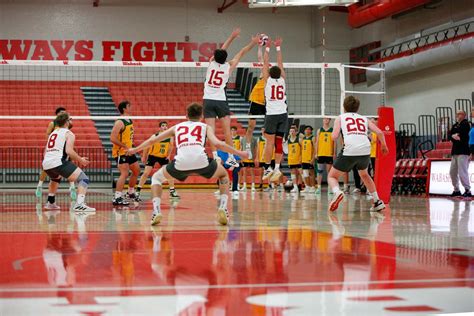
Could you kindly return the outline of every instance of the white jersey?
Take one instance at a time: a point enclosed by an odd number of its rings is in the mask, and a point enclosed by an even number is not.
[[[371,147],[370,141],[368,137],[368,119],[364,116],[360,115],[356,113],[345,113],[340,116],[341,126],[341,130],[343,137],[344,142],[343,153],[344,156],[357,156],[370,155]]]
[[[287,113],[286,94],[286,86],[284,78],[274,79],[270,77],[267,80],[265,88],[266,110],[266,115],[274,115]]]
[[[177,150],[177,153],[175,157],[175,169],[183,171],[194,170],[204,168],[210,164],[205,149],[207,126],[205,123],[188,121],[180,123],[175,126],[175,142]]]
[[[52,132],[49,136],[46,146],[44,158],[42,164],[44,170],[52,169],[61,165],[67,159],[66,148],[66,137],[68,133],[72,133],[69,129],[65,128],[58,128]]]
[[[204,95],[203,99],[223,101],[227,101],[226,95],[225,88],[229,79],[230,71],[230,64],[228,63],[220,64],[212,60],[209,64],[206,75],[206,79],[204,85]]]

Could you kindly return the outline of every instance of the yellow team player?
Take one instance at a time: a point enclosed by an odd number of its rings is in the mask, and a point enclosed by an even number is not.
[[[129,181],[128,198],[139,202],[140,200],[135,194],[135,187],[140,171],[137,157],[134,155],[126,155],[127,150],[133,147],[133,134],[134,132],[132,119],[129,119],[122,118],[115,121],[111,134],[110,139],[113,145],[112,152],[112,156],[117,162],[120,173],[119,179],[117,181],[115,195],[113,201],[113,205],[129,205],[129,202],[123,198],[122,193],[125,183],[130,171],[132,172]],[[117,108],[122,116],[131,116],[131,105],[129,101],[122,101]]]
[[[266,141],[264,137],[263,138],[264,132],[264,128],[261,129],[262,134],[258,139],[258,147],[257,158],[259,158],[254,160],[258,163],[257,167],[259,167],[259,165],[262,169],[264,164],[265,164],[265,160],[264,153]],[[272,158],[271,163],[271,167],[274,168],[275,166],[275,151],[273,150]],[[262,171],[260,181],[260,188],[263,188],[263,179],[262,181],[263,173],[263,169]]]
[[[328,174],[332,166],[334,160],[335,152],[335,144],[332,138],[332,133],[333,129],[330,127],[331,119],[329,118],[323,118],[323,127],[318,130],[316,140],[316,149],[315,158],[317,162],[317,187],[316,192],[318,195],[321,191],[322,178],[325,168]]]
[[[146,181],[157,162],[161,167],[169,163],[174,143],[173,139],[169,138],[159,143],[155,144],[148,149],[143,151],[142,161],[145,165],[144,171],[139,181],[137,188],[137,197],[140,197],[141,190]],[[171,198],[180,198],[174,186],[174,180],[169,180],[169,192]],[[159,123],[159,131],[154,135],[157,135],[167,130],[168,128],[168,124],[165,120]]]
[[[46,172],[43,170],[41,170],[39,179],[35,193],[35,194],[37,198],[41,198],[42,196],[42,186],[47,176]],[[58,129],[54,120],[48,124],[48,125],[46,133],[46,140],[48,140],[50,135],[54,130]],[[70,195],[72,200],[76,200],[77,194],[74,182],[70,182],[70,189],[69,187]],[[55,111],[55,115],[58,116],[58,115],[66,112],[66,108],[62,107],[58,107]],[[69,129],[73,128],[72,127],[72,124],[70,124]]]
[[[371,146],[370,159],[371,157],[370,173],[373,179],[375,175],[375,167],[377,151],[377,135],[375,132],[371,132],[371,137],[370,135],[371,142]],[[372,118],[371,120],[376,126],[377,124],[377,120],[376,118]]]
[[[301,174],[301,167],[302,157],[301,146],[299,136],[297,133],[297,127],[294,125],[292,125],[289,130],[288,145],[288,163],[291,173],[291,178],[293,185],[293,189],[289,192],[294,193],[299,193],[298,184],[298,178]]]
[[[254,171],[255,165],[252,159],[254,154],[251,149],[252,155],[249,155],[249,158],[242,160],[240,164],[241,167],[239,173],[239,178],[241,185],[238,191],[247,191],[247,182],[246,184],[247,176],[247,170],[250,169],[251,177],[251,188],[252,192],[256,192],[255,185],[255,176]],[[233,143],[233,147],[238,150],[242,150],[243,146],[248,147],[247,144],[246,139],[242,137],[237,134],[237,129],[236,125],[231,127],[231,132]],[[251,145],[250,143],[250,148],[252,148]]]
[[[306,126],[304,130],[304,134],[300,141],[302,152],[302,159],[303,179],[305,184],[305,188],[301,193],[315,193],[315,188],[314,159],[315,155],[316,141],[313,135],[313,128],[310,126]]]

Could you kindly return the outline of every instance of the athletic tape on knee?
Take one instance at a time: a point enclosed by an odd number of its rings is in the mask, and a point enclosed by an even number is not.
[[[309,178],[309,170],[305,169],[304,171],[303,169],[303,177],[307,178],[308,176]]]
[[[276,137],[275,142],[275,153],[278,154],[284,153],[283,152],[282,138],[280,137]]]
[[[162,185],[165,181],[166,183],[166,178],[164,175],[164,173],[163,168],[160,168],[157,172],[156,171],[152,177],[151,185]]]
[[[79,186],[81,186],[87,188],[90,182],[89,179],[86,174],[82,171],[76,180],[76,184]]]

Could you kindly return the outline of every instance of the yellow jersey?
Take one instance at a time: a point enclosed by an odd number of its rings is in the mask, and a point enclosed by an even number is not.
[[[258,142],[259,150],[259,162],[261,163],[265,163],[264,154],[265,145],[266,141],[264,137],[261,136],[259,139],[259,144]],[[275,158],[275,150],[273,150],[272,160],[276,159]]]
[[[234,138],[233,136],[232,142],[233,140],[233,145],[234,149],[239,150],[241,150],[241,137],[239,136],[235,136]]]
[[[153,145],[149,150],[148,154],[152,156],[158,157],[161,158],[167,158],[169,155],[171,142],[171,138],[164,140],[163,141]],[[159,136],[159,133],[154,134]]]
[[[314,156],[313,135],[312,135],[308,137],[304,136],[304,138],[302,140],[302,163],[311,163],[312,160]]]
[[[293,142],[290,137],[288,140],[288,164],[291,165],[297,165],[301,164],[301,145],[299,144],[299,140],[297,136]]]
[[[317,152],[318,157],[333,157],[334,151],[334,140],[333,142],[331,135],[332,137],[333,128],[329,128],[327,131],[322,128],[319,131],[318,145]]]
[[[371,158],[375,158],[376,157],[377,149],[377,134],[374,132],[372,132],[371,135],[371,149],[370,156]]]
[[[253,88],[249,97],[249,101],[260,105],[265,106],[265,97],[264,93],[265,85],[266,83],[264,79],[259,79]]]
[[[243,160],[242,161],[242,162],[247,163],[252,163],[255,161],[252,159],[245,159]],[[252,155],[253,157],[254,155],[254,149],[253,151],[254,147],[253,149],[254,146],[252,146],[253,144],[252,145],[253,141],[253,137],[251,141]]]
[[[120,132],[119,133],[119,140],[127,146],[127,147],[132,148],[133,146],[133,137],[134,133],[133,124],[132,120],[128,121],[124,119],[119,119],[123,122],[124,126]],[[121,156],[126,154],[126,150],[122,147],[120,147],[114,144],[112,150],[112,154],[113,158],[118,158],[116,157]]]

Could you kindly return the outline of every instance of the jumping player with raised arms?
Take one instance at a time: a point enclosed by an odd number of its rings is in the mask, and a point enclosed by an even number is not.
[[[151,225],[158,225],[162,219],[161,207],[162,185],[165,182],[174,179],[184,181],[189,175],[196,174],[208,179],[213,178],[219,179],[219,185],[220,195],[218,209],[218,222],[222,225],[227,225],[229,218],[227,208],[229,184],[229,177],[227,172],[222,165],[213,160],[208,158],[205,149],[205,144],[207,139],[218,149],[237,155],[244,159],[249,157],[246,152],[237,150],[231,146],[217,139],[211,126],[201,122],[203,107],[197,103],[193,103],[187,107],[187,121],[178,124],[158,135],[154,135],[140,145],[127,151],[127,155],[132,155],[153,145],[171,137],[175,137],[175,141],[177,153],[173,161],[168,164],[155,173],[152,178],[153,212]]]
[[[388,154],[388,149],[383,132],[372,122],[367,119],[367,117],[357,114],[360,104],[359,100],[352,96],[347,96],[344,101],[344,107],[345,113],[336,118],[332,135],[332,139],[336,140],[342,132],[344,143],[343,149],[337,157],[328,175],[328,183],[334,194],[333,198],[329,205],[329,211],[336,211],[345,194],[340,190],[338,181],[339,177],[356,167],[363,182],[374,200],[373,205],[369,211],[382,211],[385,207],[383,201],[381,201],[377,193],[375,184],[368,172],[370,157],[371,145],[367,134],[369,130],[375,132],[380,143],[383,154]]]
[[[220,49],[216,49],[213,56],[210,59],[204,84],[204,93],[203,100],[204,116],[206,124],[215,129],[215,123],[216,117],[220,120],[223,126],[225,141],[228,145],[232,146],[232,140],[230,126],[230,110],[227,102],[227,98],[225,89],[230,76],[237,66],[241,58],[255,46],[258,42],[260,36],[253,36],[250,42],[235,55],[233,59],[227,62],[228,55],[226,50],[230,45],[234,39],[240,35],[240,29],[236,28]],[[227,163],[235,167],[239,165],[232,154],[230,154]],[[211,142],[211,148],[214,158],[217,158],[217,151]]]

